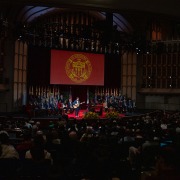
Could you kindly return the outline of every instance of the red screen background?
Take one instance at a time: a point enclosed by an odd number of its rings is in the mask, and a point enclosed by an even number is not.
[[[52,49],[54,50],[51,50],[50,72],[50,84],[55,84],[74,85],[96,85],[103,86],[104,84],[104,55],[102,54],[96,54],[80,52],[70,51],[56,50]],[[90,76],[86,81],[80,82],[78,83],[73,81],[67,76],[65,67],[67,60],[72,56],[77,54],[81,54],[87,57],[91,64],[92,68],[92,70]]]

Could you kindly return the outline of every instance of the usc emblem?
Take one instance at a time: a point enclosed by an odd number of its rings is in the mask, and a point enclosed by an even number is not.
[[[81,83],[87,80],[90,76],[92,71],[92,67],[90,62],[88,58],[85,56],[81,54],[75,54],[71,56],[67,61],[65,67],[66,73],[69,78],[73,81],[77,83]]]

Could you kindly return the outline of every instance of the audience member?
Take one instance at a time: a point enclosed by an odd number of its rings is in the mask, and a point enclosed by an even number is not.
[[[168,180],[179,180],[180,178],[180,174],[179,169],[180,171],[179,156],[180,158],[179,153],[175,148],[171,147],[163,147],[160,152],[159,156],[156,163],[155,171],[148,172],[144,172],[142,176],[142,179],[145,180],[161,180],[159,179]]]
[[[9,143],[9,134],[5,131],[0,131],[0,144],[1,142],[0,147],[0,158],[8,158],[19,159],[19,155],[15,148]]]
[[[39,134],[35,136],[32,144],[32,147],[26,152],[25,157],[27,159],[32,159],[36,161],[41,161],[47,159],[51,160],[52,164],[53,162],[51,155],[45,148],[45,142],[44,138],[42,134]]]
[[[32,129],[32,124],[30,122],[26,121],[24,127],[24,128],[28,129]]]
[[[16,146],[16,150],[17,150],[21,159],[24,159],[25,157],[25,155],[26,151],[30,149],[32,144],[32,140],[31,131],[25,131],[22,136],[23,140]]]

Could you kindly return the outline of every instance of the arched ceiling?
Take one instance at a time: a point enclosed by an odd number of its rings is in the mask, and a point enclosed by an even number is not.
[[[27,23],[29,23],[36,19],[36,18],[41,17],[45,15],[59,12],[61,13],[67,11],[73,11],[72,9],[62,8],[51,7],[39,6],[26,6],[22,8],[18,14],[17,19],[18,22]],[[113,25],[116,26],[118,31],[126,32],[130,32],[132,31],[132,27],[131,26],[128,22],[123,16],[118,13],[113,13]],[[104,20],[106,19],[106,13],[104,12],[93,11],[83,10],[94,16],[98,18],[98,19],[103,21]]]
[[[10,3],[6,0],[0,0],[0,3],[4,5],[12,6],[16,5],[20,6],[29,5],[38,6],[59,7],[67,7],[73,6],[86,8],[90,10],[91,9],[96,9],[113,10],[114,12],[125,11],[137,11],[153,13],[161,14],[165,14],[180,17],[180,13],[179,9],[180,5],[180,1],[178,0],[127,0],[37,0],[19,0],[13,1]]]
[[[178,0],[149,0],[38,0],[40,1],[34,0],[17,0],[10,3],[5,0],[0,0],[0,10],[6,7],[10,10],[7,12],[13,15],[13,11],[16,11],[16,16],[18,13],[18,20],[25,22],[30,22],[37,17],[42,16],[48,13],[52,13],[54,11],[61,11],[65,8],[80,9],[80,8],[87,11],[96,11],[98,16],[101,16],[101,18],[105,18],[105,12],[113,12],[113,25],[117,25],[118,30],[127,32],[132,30],[132,28],[128,21],[121,15],[125,12],[140,12],[144,14],[149,13],[153,13],[162,15],[166,15],[180,18],[180,13],[179,9],[180,5],[180,1]]]

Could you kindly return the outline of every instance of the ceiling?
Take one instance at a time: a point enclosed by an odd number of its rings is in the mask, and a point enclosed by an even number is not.
[[[49,7],[41,6],[24,6],[19,12],[16,20],[19,22],[25,23],[29,23],[33,22],[36,18],[41,17],[45,15],[54,13],[58,12],[62,13],[68,11],[76,11],[66,8]],[[118,13],[113,13],[113,25],[116,26],[118,31],[129,32],[133,31],[131,26],[128,22],[123,16]],[[86,10],[84,11],[92,16],[96,16],[99,20],[104,21],[106,20],[106,12],[101,12],[89,10]]]
[[[76,7],[81,7],[89,9],[109,10],[113,10],[114,12],[127,11],[137,11],[146,12],[169,15],[176,16],[180,17],[180,13],[179,9],[180,5],[180,1],[178,0],[127,0],[37,0],[18,0],[11,2],[11,4],[6,0],[0,0],[0,3],[6,6],[11,7],[17,6],[32,5],[37,6],[37,5],[41,6],[58,7]]]
[[[127,32],[132,30],[130,23],[121,15],[124,13],[130,13],[132,17],[132,13],[143,13],[143,16],[146,16],[147,13],[150,13],[180,18],[180,9],[179,11],[180,4],[180,0],[121,0],[37,0],[17,0],[10,3],[5,0],[0,0],[0,11],[3,11],[5,15],[14,19],[14,21],[29,22],[40,16],[44,15],[53,11],[61,11],[65,8],[70,8],[70,10],[78,9],[91,11],[96,10],[98,15],[105,19],[105,12],[113,12],[113,24],[117,26],[119,31],[125,31]]]
[[[132,25],[128,18],[123,15],[128,13],[131,20],[134,18],[133,14],[138,13],[142,13],[144,18],[148,14],[153,14],[167,16],[173,18],[180,18],[180,9],[179,11],[180,4],[180,0],[121,0],[64,0],[18,0],[14,1],[10,4],[5,0],[0,0],[0,12],[4,12],[5,16],[12,18],[14,22],[15,21],[26,22],[31,22],[38,17],[45,15],[49,13],[60,11],[61,12],[68,8],[68,9],[73,10],[82,10],[87,11],[91,13],[96,12],[96,16],[98,16],[102,20],[106,18],[106,12],[113,12],[113,25],[116,25],[118,31],[131,32],[133,29]]]

